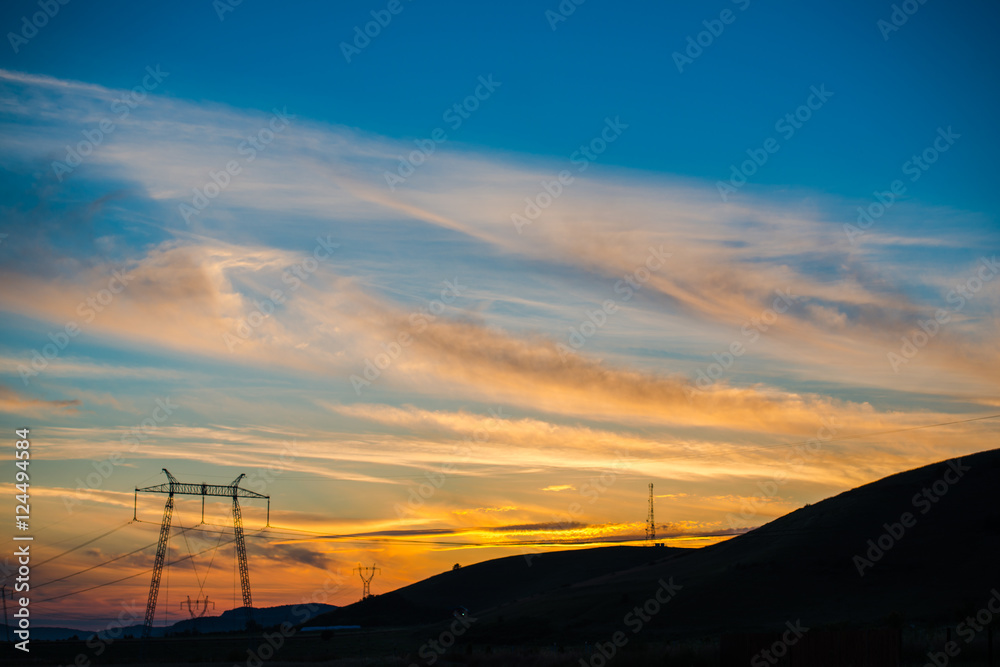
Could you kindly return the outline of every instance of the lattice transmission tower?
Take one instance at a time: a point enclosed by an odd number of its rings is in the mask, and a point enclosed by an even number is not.
[[[354,571],[358,573],[363,583],[363,593],[362,600],[366,599],[371,596],[370,589],[370,584],[376,572],[380,572],[380,568],[375,567],[374,564],[370,567],[362,567],[359,562],[359,566]]]
[[[246,474],[240,474],[230,485],[217,485],[201,483],[180,483],[166,468],[162,469],[168,479],[167,483],[148,487],[135,489],[133,520],[136,520],[137,496],[139,492],[168,494],[162,520],[144,620],[142,638],[148,638],[152,628],[157,600],[167,549],[175,495],[198,495],[202,497],[202,523],[204,523],[204,504],[206,496],[231,497],[233,502],[233,516],[237,559],[241,582],[242,595],[246,616],[248,629],[253,628],[252,599],[239,498],[267,499],[267,522],[269,526],[269,512],[270,500],[268,496],[239,487],[239,483]]]

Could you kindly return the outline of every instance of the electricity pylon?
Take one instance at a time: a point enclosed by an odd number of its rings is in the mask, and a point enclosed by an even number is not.
[[[165,506],[153,569],[144,621],[142,638],[148,638],[151,632],[162,572],[166,555],[175,495],[202,495],[202,523],[204,523],[204,500],[206,496],[231,497],[233,502],[233,513],[237,558],[241,580],[242,596],[249,630],[253,626],[251,590],[240,507],[238,497],[267,499],[267,516],[269,525],[269,496],[261,494],[239,487],[239,483],[246,474],[241,474],[230,485],[216,485],[201,483],[180,483],[164,467],[163,471],[168,479],[167,483],[135,490],[133,519],[136,520],[137,496],[138,492],[167,493],[168,497]]]
[[[654,546],[656,537],[655,534],[654,507],[653,483],[649,483],[648,517],[647,518],[645,533],[645,539],[648,546]]]
[[[180,602],[180,608],[182,609],[186,606],[192,619],[198,617],[204,617],[207,611],[209,603],[214,610],[216,604],[206,596],[204,600],[197,598],[193,601],[191,599],[188,595],[186,602]],[[199,608],[200,612],[196,613]]]
[[[374,566],[370,567],[362,567],[359,562],[359,566],[353,571],[358,572],[363,584],[363,593],[362,600],[366,599],[371,596],[370,589],[370,584],[376,572],[380,572],[380,568]]]

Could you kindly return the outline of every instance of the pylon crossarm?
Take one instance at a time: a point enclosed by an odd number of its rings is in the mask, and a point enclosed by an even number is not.
[[[189,483],[165,483],[158,485],[136,489],[137,492],[163,493],[168,494],[172,492],[176,495],[199,495],[210,496],[233,497],[234,493],[241,498],[269,499],[269,496],[257,493],[243,488],[226,485],[197,484]]]

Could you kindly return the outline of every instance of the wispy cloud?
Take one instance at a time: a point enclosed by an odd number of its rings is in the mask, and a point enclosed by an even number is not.
[[[58,413],[74,413],[78,412],[82,403],[79,399],[61,400],[49,400],[34,398],[16,390],[0,385],[0,411],[16,414],[43,415]]]

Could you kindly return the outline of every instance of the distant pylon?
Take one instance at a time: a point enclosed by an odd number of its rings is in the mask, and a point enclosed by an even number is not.
[[[649,483],[648,513],[645,532],[645,539],[648,546],[654,546],[656,537],[655,532],[654,509],[653,483]]]
[[[211,604],[214,610],[215,605],[214,601],[209,601],[207,594],[204,600],[197,598],[193,601],[188,595],[186,602],[180,602],[180,608],[182,609],[186,606],[192,619],[193,618],[205,616],[209,604]]]
[[[363,593],[362,600],[366,599],[371,596],[370,589],[370,584],[376,572],[380,572],[380,568],[375,567],[374,564],[370,567],[362,567],[359,562],[359,566],[353,571],[358,572],[363,584]]]

